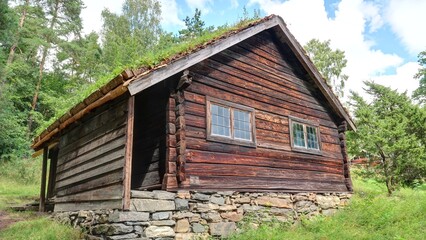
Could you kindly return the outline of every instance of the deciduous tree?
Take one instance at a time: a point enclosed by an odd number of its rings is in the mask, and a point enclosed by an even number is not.
[[[311,39],[304,47],[305,49],[315,65],[323,76],[328,84],[331,85],[334,92],[338,97],[343,97],[344,93],[345,82],[348,80],[348,75],[343,74],[343,70],[346,66],[347,62],[344,52],[338,49],[334,50],[330,47],[330,40],[322,42],[317,39]]]

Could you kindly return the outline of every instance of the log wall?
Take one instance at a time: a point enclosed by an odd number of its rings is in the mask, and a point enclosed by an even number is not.
[[[131,188],[140,190],[161,189],[162,180],[166,171],[166,166],[165,162],[166,156],[166,122],[167,108],[169,100],[169,96],[168,89],[162,84],[158,84],[150,88],[135,96],[134,134],[133,143],[132,178]]]
[[[123,169],[125,153],[126,135],[127,105],[128,97],[129,96],[125,95],[97,109],[82,119],[81,122],[73,124],[60,137],[55,188],[55,211],[67,211],[87,209],[102,209],[106,208],[115,209],[122,209],[123,181]]]
[[[300,192],[305,191],[328,192],[341,192],[348,191],[345,181],[345,177],[337,123],[342,121],[332,111],[325,98],[317,89],[288,47],[284,45],[278,45],[275,36],[265,31],[199,63],[189,69],[194,81],[185,91],[186,155],[185,174],[186,180],[180,184],[180,188],[197,189],[229,189],[243,191],[277,191]],[[257,144],[254,148],[206,140],[206,100],[207,96],[255,108],[255,121]],[[319,125],[321,146],[321,155],[317,155],[292,151],[289,133],[289,116],[309,120]]]

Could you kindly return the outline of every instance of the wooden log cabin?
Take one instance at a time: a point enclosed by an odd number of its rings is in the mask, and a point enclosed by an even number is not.
[[[345,140],[345,130],[356,128],[350,117],[279,16],[270,16],[228,33],[190,51],[170,58],[152,69],[143,68],[124,71],[62,116],[33,141],[33,150],[44,152],[41,200],[40,206],[43,211],[46,197],[55,203],[55,211],[67,211],[87,209],[129,209],[131,190],[147,190],[160,189],[175,191],[180,189],[217,191],[224,190],[233,190],[244,192],[352,192]],[[45,171],[50,163],[49,174]]]

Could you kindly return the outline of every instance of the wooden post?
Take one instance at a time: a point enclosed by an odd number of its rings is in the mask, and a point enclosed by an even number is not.
[[[127,127],[126,134],[126,141],[125,160],[124,167],[123,172],[124,170],[123,187],[123,210],[130,210],[131,178],[132,163],[133,141],[134,119],[134,110],[135,98],[136,97],[132,96],[129,98],[128,105]]]
[[[47,169],[48,151],[48,146],[45,146],[43,150],[43,156],[42,169],[41,184],[40,197],[39,210],[40,212],[44,212],[45,210],[45,203],[46,181]]]

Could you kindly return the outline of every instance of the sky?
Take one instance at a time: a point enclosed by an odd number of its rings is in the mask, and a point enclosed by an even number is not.
[[[346,84],[345,101],[350,89],[366,96],[363,90],[363,81],[371,80],[377,83],[389,86],[401,92],[407,91],[409,94],[418,87],[418,80],[413,77],[420,67],[417,62],[417,54],[426,50],[426,31],[424,27],[426,20],[426,0],[160,0],[162,10],[161,23],[165,30],[175,32],[184,27],[183,19],[187,16],[193,16],[196,7],[200,9],[207,26],[218,26],[228,23],[233,23],[243,16],[244,6],[251,15],[255,9],[260,10],[261,16],[273,14],[281,16],[296,39],[304,46],[311,39],[316,38],[322,41],[329,40],[332,48],[343,50],[348,62],[344,72],[349,78]],[[123,0],[84,0],[86,7],[82,13],[85,34],[94,31],[99,32],[102,26],[101,11],[106,8],[115,13],[120,13]]]

